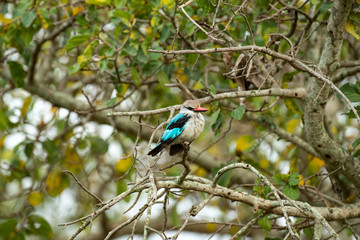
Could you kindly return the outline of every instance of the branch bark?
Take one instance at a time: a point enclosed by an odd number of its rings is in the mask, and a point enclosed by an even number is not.
[[[359,179],[360,173],[360,163],[357,159],[353,157],[334,141],[327,133],[324,123],[324,118],[325,106],[327,102],[330,90],[330,87],[317,79],[313,78],[309,92],[305,99],[304,120],[305,131],[308,141],[326,162],[327,167],[336,168],[343,166],[343,168],[339,171],[348,178],[360,190],[360,183]],[[338,0],[334,2],[327,28],[327,33],[326,38],[318,67],[322,74],[328,78],[331,79],[334,72],[331,71],[331,65],[335,62],[339,61],[346,21],[352,5],[352,1],[342,0]]]

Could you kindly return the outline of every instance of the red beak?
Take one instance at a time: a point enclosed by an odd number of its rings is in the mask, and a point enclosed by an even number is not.
[[[192,111],[197,112],[204,112],[208,111],[208,109],[199,107],[196,108]]]

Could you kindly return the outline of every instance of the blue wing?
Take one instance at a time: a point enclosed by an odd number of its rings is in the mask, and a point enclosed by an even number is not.
[[[166,143],[169,144],[177,137],[181,134],[185,127],[187,123],[190,118],[191,117],[186,114],[182,113],[178,113],[175,117],[173,117],[168,125],[167,124],[166,130],[162,136],[161,139],[161,141]]]

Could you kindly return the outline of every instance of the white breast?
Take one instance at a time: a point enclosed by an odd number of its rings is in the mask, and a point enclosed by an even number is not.
[[[185,126],[184,130],[183,131],[179,137],[177,142],[187,141],[190,142],[194,141],[200,135],[204,128],[205,121],[203,116],[199,113],[193,113]]]

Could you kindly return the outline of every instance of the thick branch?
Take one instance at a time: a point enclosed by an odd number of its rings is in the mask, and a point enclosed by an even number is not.
[[[360,161],[352,156],[340,146],[328,135],[323,121],[324,117],[325,106],[327,102],[330,90],[329,86],[323,84],[315,79],[313,79],[311,85],[309,93],[305,99],[304,119],[306,136],[309,142],[322,157],[325,160],[328,167],[337,168],[343,166],[340,173],[344,174],[348,179],[352,181],[355,186],[360,190],[360,183],[359,179],[360,173]],[[327,33],[323,51],[318,66],[323,75],[331,79],[333,74],[330,67],[334,62],[339,61],[345,26],[349,12],[351,8],[351,1],[343,0],[338,0],[333,3],[332,13],[327,28]]]
[[[275,214],[279,215],[283,215],[283,213],[280,204],[277,200],[269,200],[256,197],[245,192],[240,192],[226,188],[221,186],[217,186],[214,189],[211,185],[198,182],[194,182],[185,180],[181,186],[181,189],[192,190],[199,192],[203,192],[234,201],[237,201],[245,203],[250,206],[256,207]],[[352,205],[348,205],[347,207],[340,208],[318,207],[313,207],[316,211],[328,221],[339,220],[351,218],[356,218],[360,217],[360,206],[356,204]],[[296,205],[302,208],[302,211],[295,207],[287,200],[283,200],[284,206],[285,204],[285,209],[289,216],[309,218],[315,219],[315,216],[309,211],[303,211],[309,207],[302,202],[298,201],[294,201]],[[167,188],[165,189],[177,188],[176,181],[164,181],[158,180],[158,188]]]
[[[32,55],[31,62],[27,76],[27,83],[32,84],[34,79],[36,65],[38,56],[40,52],[42,45],[47,41],[54,39],[60,34],[64,31],[69,27],[70,27],[76,18],[72,18],[69,20],[57,29],[51,33],[45,36],[41,40],[37,41]]]

